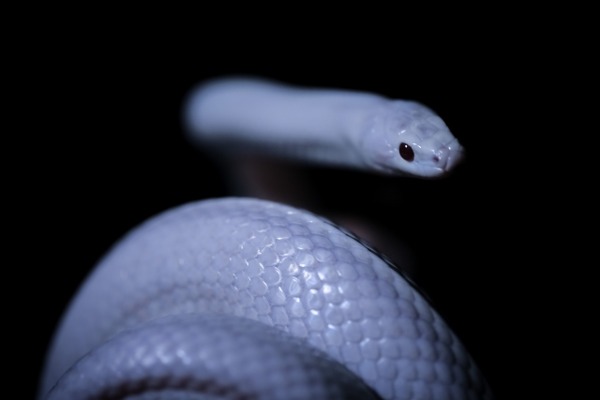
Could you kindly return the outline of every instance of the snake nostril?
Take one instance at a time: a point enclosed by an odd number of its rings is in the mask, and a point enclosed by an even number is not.
[[[449,152],[447,149],[441,148],[443,149],[440,149],[434,153],[432,159],[433,159],[433,163],[438,167],[444,169],[446,169],[448,162],[449,156]]]

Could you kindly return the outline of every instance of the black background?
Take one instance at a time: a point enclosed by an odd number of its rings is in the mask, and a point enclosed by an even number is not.
[[[512,392],[521,375],[519,367],[512,368],[507,379],[506,362],[516,358],[520,341],[526,340],[517,331],[532,304],[520,302],[523,284],[514,275],[524,274],[520,264],[528,259],[521,254],[523,221],[516,222],[513,205],[524,200],[515,189],[516,182],[528,179],[534,173],[505,161],[519,157],[519,150],[507,137],[507,127],[514,126],[515,113],[507,113],[507,101],[527,97],[526,91],[515,89],[513,76],[527,77],[530,73],[518,54],[506,49],[501,40],[485,39],[486,47],[462,37],[440,35],[428,40],[413,32],[381,32],[367,36],[353,28],[333,30],[326,36],[310,35],[310,28],[292,35],[274,28],[266,35],[251,34],[250,28],[243,28],[228,40],[219,31],[206,28],[184,36],[131,32],[124,36],[99,27],[97,32],[70,30],[46,38],[42,33],[34,48],[25,49],[28,59],[23,74],[19,108],[24,111],[16,135],[25,142],[19,161],[24,172],[11,196],[18,201],[24,221],[14,235],[20,256],[16,269],[28,283],[20,292],[29,301],[18,318],[35,316],[35,341],[28,335],[27,364],[19,369],[31,377],[33,394],[46,347],[64,307],[96,262],[123,234],[147,218],[182,203],[230,194],[219,169],[184,138],[180,116],[182,103],[190,88],[208,78],[230,74],[253,74],[301,85],[335,87],[379,93],[388,97],[412,99],[428,105],[442,117],[468,152],[465,161],[448,180],[432,181],[380,177],[355,172],[318,169],[308,170],[326,210],[358,213],[394,232],[412,251],[418,270],[417,281],[472,353],[499,397]]]

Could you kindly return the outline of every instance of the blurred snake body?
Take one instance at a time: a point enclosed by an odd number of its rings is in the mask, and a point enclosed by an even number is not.
[[[316,214],[275,202],[242,197],[205,200],[176,207],[148,220],[130,232],[107,253],[81,287],[61,320],[48,353],[39,392],[39,399],[490,399],[490,388],[462,344],[428,302],[389,263],[355,237]],[[186,128],[192,139],[217,151],[256,150],[284,157],[386,173],[431,178],[444,176],[461,158],[462,148],[443,122],[433,111],[415,102],[392,100],[373,94],[347,91],[299,88],[263,80],[239,78],[211,81],[192,90],[184,109]]]

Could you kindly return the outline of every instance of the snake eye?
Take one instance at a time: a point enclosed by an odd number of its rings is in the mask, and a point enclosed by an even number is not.
[[[399,149],[400,156],[405,160],[409,162],[413,161],[414,159],[414,152],[410,145],[406,144],[404,142],[400,144]]]

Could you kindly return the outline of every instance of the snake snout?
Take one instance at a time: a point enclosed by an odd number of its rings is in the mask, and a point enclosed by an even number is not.
[[[434,152],[432,161],[436,167],[446,172],[452,170],[463,158],[463,151],[461,146],[457,143],[452,143],[451,145],[445,146],[440,148]]]

